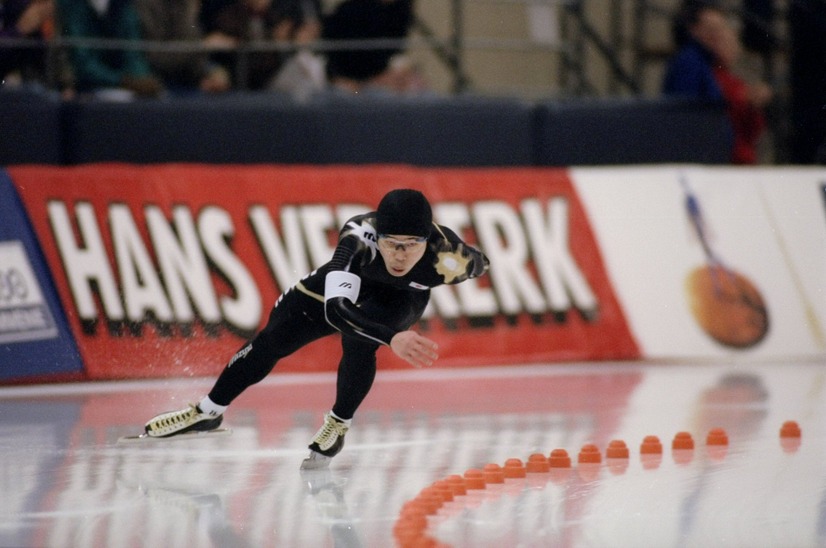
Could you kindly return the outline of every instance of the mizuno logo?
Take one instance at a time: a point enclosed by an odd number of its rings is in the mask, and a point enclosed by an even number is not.
[[[351,283],[349,282],[343,282],[339,284],[339,287],[345,288],[349,289],[353,287]]]
[[[244,347],[234,355],[228,363],[227,368],[231,367],[237,360],[242,359],[252,350],[252,342]]]

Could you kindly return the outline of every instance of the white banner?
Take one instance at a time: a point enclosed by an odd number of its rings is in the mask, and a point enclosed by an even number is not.
[[[58,331],[53,318],[46,303],[22,243],[18,241],[0,242],[0,343],[5,344],[16,342],[49,339],[57,337]]]
[[[743,356],[772,359],[787,356],[826,357],[826,168],[750,168],[685,166],[651,167],[574,168],[572,178],[596,234],[610,276],[644,356],[654,358],[681,358]]]

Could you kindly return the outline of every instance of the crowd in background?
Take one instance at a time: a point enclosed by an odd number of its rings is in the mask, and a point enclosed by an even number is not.
[[[738,76],[734,70],[743,48],[734,27],[730,24],[724,11],[707,2],[691,0],[684,3],[674,22],[673,39],[678,49],[668,64],[663,84],[664,94],[689,96],[704,100],[724,102],[732,128],[732,164],[757,164],[757,149],[759,140],[765,129],[764,109],[772,99],[773,91],[765,82],[749,82]]]
[[[0,38],[47,41],[58,33],[66,39],[111,39],[126,41],[115,49],[77,44],[59,51],[60,57],[47,64],[45,47],[33,45],[0,50],[0,73],[4,85],[40,85],[48,80],[68,98],[83,94],[112,99],[205,93],[218,94],[233,90],[266,90],[282,92],[301,99],[323,90],[357,93],[421,94],[428,88],[402,47],[413,23],[413,0],[340,0],[325,12],[320,0],[0,0]],[[673,22],[674,53],[669,62],[662,86],[663,93],[725,103],[731,123],[733,144],[732,163],[757,164],[759,141],[766,131],[765,110],[776,94],[766,83],[744,80],[735,69],[743,47],[768,55],[779,46],[759,18],[769,25],[777,13],[776,0],[741,0],[750,17],[738,32],[720,3],[712,0],[683,0]],[[826,162],[826,0],[787,0],[786,7],[789,32],[788,55],[790,63],[792,162],[797,163]],[[386,39],[379,49],[362,49],[352,41]],[[176,48],[127,47],[139,41],[180,46]],[[319,42],[346,41],[341,49],[318,48]]]
[[[732,132],[732,164],[759,164],[759,146],[766,129],[765,111],[775,96],[775,91],[765,82],[747,79],[738,74],[737,66],[744,48],[768,57],[779,47],[776,36],[766,31],[778,11],[774,0],[743,0],[743,7],[748,17],[744,17],[739,32],[720,3],[710,0],[684,0],[673,22],[673,39],[676,49],[668,64],[663,82],[663,92],[668,95],[687,96],[706,101],[718,101],[725,104]],[[786,46],[789,56],[790,90],[789,111],[781,114],[790,118],[787,122],[791,128],[790,161],[794,163],[826,163],[826,0],[790,0],[786,8],[790,42]]]
[[[0,0],[0,30],[3,38],[26,38],[45,41],[57,31],[66,39],[102,39],[126,41],[127,47],[104,48],[92,43],[69,47],[67,58],[58,60],[57,85],[67,97],[80,94],[110,98],[157,97],[163,94],[221,93],[231,90],[278,90],[300,97],[329,86],[354,92],[381,90],[396,93],[418,92],[423,86],[404,56],[402,44],[413,22],[413,0],[343,0],[327,13],[322,12],[321,0]],[[5,84],[35,85],[47,81],[44,47],[3,49],[1,70]],[[352,47],[322,52],[312,46],[323,40],[368,40],[380,38],[399,41],[379,50],[360,50]],[[129,42],[143,41],[150,47],[128,47]],[[153,43],[167,44],[171,47],[151,47]]]

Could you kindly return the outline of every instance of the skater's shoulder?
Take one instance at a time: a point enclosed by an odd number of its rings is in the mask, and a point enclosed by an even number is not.
[[[349,238],[354,238],[365,243],[373,244],[377,241],[376,216],[376,212],[368,212],[351,217],[345,222],[340,231],[339,236],[340,241]]]

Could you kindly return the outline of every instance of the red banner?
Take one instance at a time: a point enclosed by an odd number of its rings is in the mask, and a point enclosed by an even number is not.
[[[215,374],[252,333],[263,324],[278,294],[330,258],[340,226],[352,215],[374,208],[383,194],[394,187],[420,188],[433,202],[435,218],[484,250],[491,260],[490,275],[455,286],[436,289],[421,329],[440,344],[439,367],[552,361],[638,358],[639,352],[607,276],[591,227],[564,169],[423,169],[403,166],[331,167],[306,166],[95,165],[64,168],[22,166],[9,169],[38,235],[75,334],[90,378],[158,377]],[[308,371],[333,370],[338,362],[339,340],[334,337],[313,344],[279,363],[279,370]],[[384,348],[379,355],[380,367],[407,367]]]

